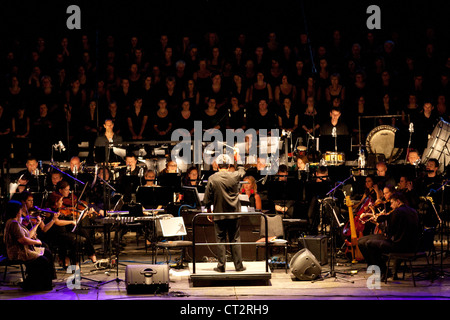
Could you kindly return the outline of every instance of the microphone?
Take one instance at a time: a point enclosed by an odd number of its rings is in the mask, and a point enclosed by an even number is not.
[[[131,167],[132,166],[128,165],[126,167],[126,175],[129,176],[131,175]]]
[[[332,137],[337,137],[336,127],[333,127],[332,130]]]
[[[414,124],[411,122],[409,125],[409,132],[412,133],[414,132]]]
[[[141,179],[144,175],[144,168],[141,167],[139,171],[138,175]]]

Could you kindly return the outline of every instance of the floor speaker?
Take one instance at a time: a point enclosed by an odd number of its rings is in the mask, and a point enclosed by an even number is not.
[[[141,264],[139,265],[127,265],[125,275],[125,281],[127,293],[135,294],[136,293],[141,293],[145,294],[150,293],[155,294],[168,292],[169,288],[169,267],[167,264],[163,265],[145,265]]]
[[[313,236],[307,235],[298,239],[299,250],[305,248],[312,252],[312,253],[316,258],[319,261],[320,265],[324,265],[328,263],[328,253],[327,240],[328,240],[327,236],[321,235]]]
[[[290,262],[290,269],[292,273],[297,279],[302,280],[313,280],[319,277],[321,274],[322,269],[318,261],[315,257],[309,250],[304,248],[297,252],[292,258]]]

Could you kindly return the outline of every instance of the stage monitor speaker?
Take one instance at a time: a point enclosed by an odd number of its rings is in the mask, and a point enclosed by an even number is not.
[[[304,248],[297,252],[292,258],[290,262],[290,269],[293,275],[299,280],[313,280],[317,278],[321,275],[322,268],[316,258],[308,249]]]
[[[311,252],[316,258],[319,261],[320,265],[324,265],[328,263],[327,236],[323,235],[312,236],[308,235],[306,236],[298,238],[298,244],[300,249],[305,248],[311,251]]]
[[[127,293],[132,294],[146,294],[150,293],[155,294],[168,292],[169,288],[169,267],[167,264],[163,265],[153,265],[141,264],[139,265],[127,265],[125,275],[125,281]]]

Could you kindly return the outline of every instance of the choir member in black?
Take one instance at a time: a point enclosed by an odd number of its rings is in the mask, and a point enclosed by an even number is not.
[[[361,237],[358,241],[358,246],[368,266],[379,266],[383,281],[386,274],[386,258],[384,254],[392,252],[414,252],[418,243],[420,232],[419,220],[417,211],[406,205],[406,199],[402,193],[396,192],[391,197],[390,201],[392,212],[388,215],[380,215],[375,222],[387,221],[387,225],[386,234],[373,234]],[[396,275],[396,270],[394,270],[394,278]]]
[[[175,117],[174,122],[174,128],[179,129],[184,129],[188,131],[191,136],[194,134],[194,122],[196,118],[195,110],[192,107],[190,100],[187,100],[187,99],[182,102],[181,109]]]
[[[159,108],[154,115],[154,120],[153,128],[154,130],[153,135],[156,140],[165,141],[170,140],[171,132],[173,124],[173,120],[172,117],[171,112],[176,112],[175,110],[170,112],[167,108],[167,103],[165,99],[160,99],[158,103]]]
[[[133,105],[128,112],[127,118],[128,130],[128,138],[134,140],[142,140],[147,133],[147,129],[148,115],[147,110],[143,107],[142,98],[138,97],[135,97]]]
[[[232,96],[230,100],[230,104],[228,107],[226,121],[226,126],[225,124],[226,129],[231,129],[235,130],[239,129],[246,130],[247,126],[247,116],[246,107],[239,104],[239,100],[236,96]]]
[[[278,114],[278,125],[285,133],[288,138],[292,143],[292,147],[296,141],[299,134],[298,132],[299,122],[299,115],[296,109],[292,104],[292,100],[288,97],[287,97],[282,100],[282,105]],[[290,151],[293,152],[293,150]]]
[[[207,108],[201,113],[200,117],[202,121],[202,127],[204,131],[210,130],[212,129],[221,130],[223,126],[222,121],[224,117],[224,115],[222,111],[217,108],[216,104],[216,100],[214,98],[210,98],[207,104]]]
[[[271,130],[277,128],[277,119],[274,113],[270,109],[266,99],[261,99],[258,104],[258,109],[252,116],[252,121],[251,119],[252,126],[256,131],[259,136],[260,130],[264,129],[267,130],[267,135],[271,135]]]
[[[3,161],[2,162],[10,157],[11,140],[11,121],[10,117],[5,110],[5,109],[1,103],[0,104],[0,161]]]

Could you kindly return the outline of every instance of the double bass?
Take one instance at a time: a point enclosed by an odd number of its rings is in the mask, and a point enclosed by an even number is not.
[[[345,238],[345,243],[347,246],[347,252],[351,250],[352,263],[356,263],[359,261],[365,260],[359,249],[358,245],[358,241],[361,236],[362,238],[362,231],[356,229],[355,221],[359,221],[359,217],[354,217],[353,212],[353,204],[350,198],[350,196],[346,196],[346,204],[348,208],[349,214],[350,236],[350,241]]]

